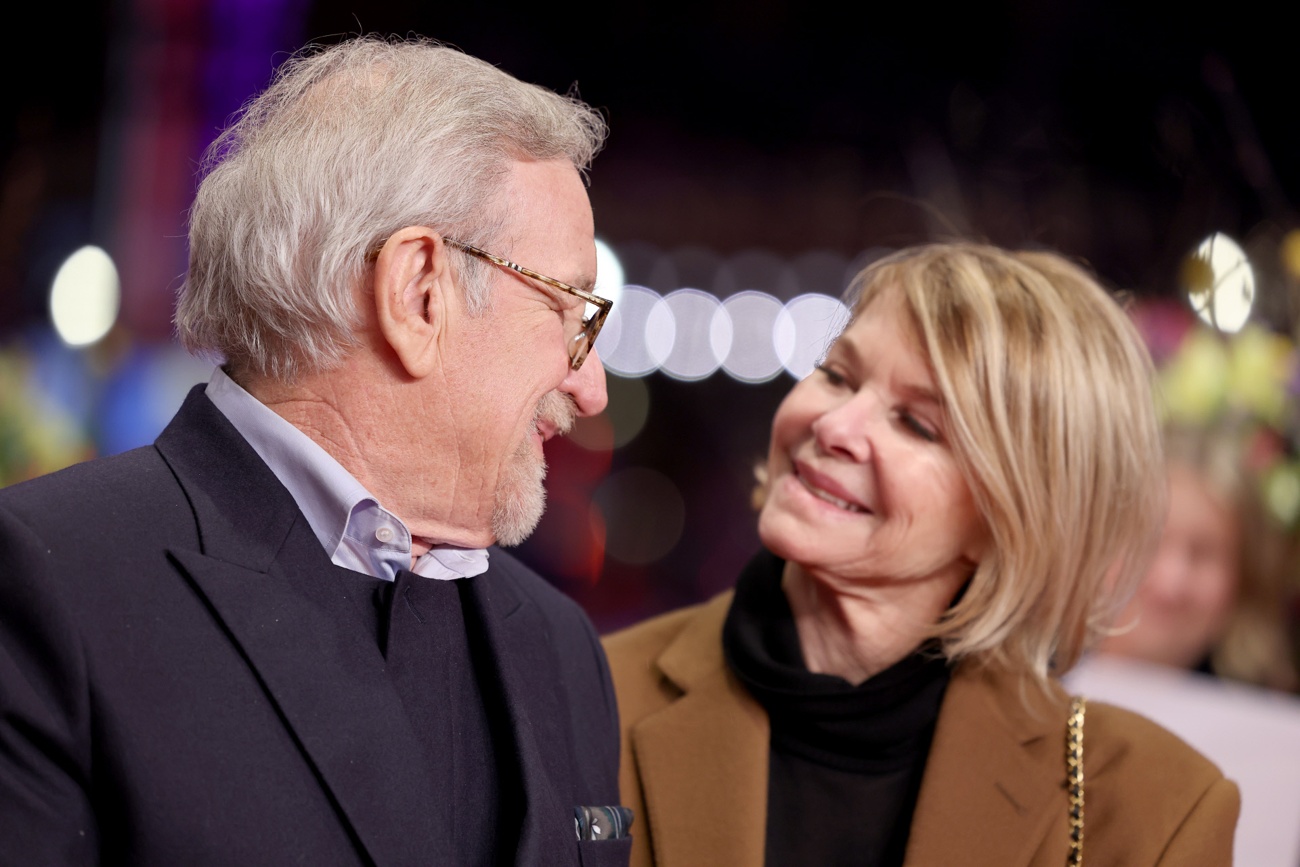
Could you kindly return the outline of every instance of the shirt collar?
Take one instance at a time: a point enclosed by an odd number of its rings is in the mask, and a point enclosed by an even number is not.
[[[243,389],[218,366],[206,387],[206,394],[256,452],[291,495],[334,564],[386,580],[393,580],[398,570],[411,567],[411,535],[405,524],[386,508],[340,464],[316,442]],[[484,549],[466,549],[438,545],[417,560],[413,571],[428,578],[451,579],[481,574],[488,568],[488,552]]]

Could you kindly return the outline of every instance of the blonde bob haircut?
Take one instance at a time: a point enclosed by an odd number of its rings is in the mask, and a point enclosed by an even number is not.
[[[1034,671],[1040,679],[1069,670],[1092,641],[1102,635],[1140,580],[1156,544],[1165,513],[1166,488],[1160,430],[1153,401],[1151,360],[1129,317],[1084,269],[1049,252],[1013,252],[971,242],[912,247],[871,264],[854,279],[846,294],[856,317],[885,293],[899,293],[945,403],[952,448],[993,540],[963,592],[934,629],[947,657]]]

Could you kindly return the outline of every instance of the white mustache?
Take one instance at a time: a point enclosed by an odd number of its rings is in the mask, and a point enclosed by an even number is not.
[[[533,424],[535,431],[539,421],[545,421],[555,428],[557,435],[565,435],[569,433],[576,421],[578,413],[576,403],[572,397],[559,391],[554,391],[546,393],[538,403],[534,416]]]

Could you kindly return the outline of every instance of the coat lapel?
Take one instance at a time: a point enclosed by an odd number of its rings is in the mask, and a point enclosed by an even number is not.
[[[941,709],[915,812],[905,862],[906,867],[964,864],[973,867],[1023,867],[1030,864],[1053,828],[1064,827],[1067,805],[1064,787],[1065,718],[1057,703],[1042,696],[1030,679],[1000,674],[967,664],[955,670]],[[1062,835],[1059,858],[1054,862],[1065,863],[1066,838]]]
[[[571,777],[576,760],[568,733],[557,728],[567,716],[554,648],[546,640],[548,629],[538,608],[517,592],[512,577],[505,568],[492,567],[484,574],[470,580],[471,613],[482,633],[498,677],[501,696],[513,734],[516,764],[523,790],[524,816],[513,864],[523,867],[538,867],[577,862],[578,855],[574,824]]]
[[[1046,696],[1032,680],[963,664],[955,669],[942,704],[913,819],[905,861],[906,867],[946,867],[955,863],[977,867],[1021,867],[1064,863],[1068,845],[1064,777],[1066,699],[1058,685]],[[660,867],[689,867],[722,864],[738,867],[763,867],[769,766],[769,728],[764,712],[727,670],[719,636],[733,596],[727,592],[702,607],[650,665],[681,695],[632,724],[628,740],[648,820],[654,863]]]
[[[731,867],[763,867],[766,826],[769,728],[765,713],[727,670],[718,638],[732,596],[728,594],[711,602],[655,661],[664,675],[684,693],[677,701],[637,723],[631,731],[631,745],[644,792],[655,862],[660,867],[727,864]]]
[[[411,764],[410,757],[420,755],[420,746],[385,671],[384,661],[374,640],[358,623],[350,602],[330,581],[330,563],[287,491],[197,388],[156,444],[190,497],[199,526],[201,551],[177,550],[168,553],[207,601],[251,667],[362,846],[378,866],[440,862],[441,843],[430,835],[430,823],[422,819],[433,800],[432,784],[421,768]]]

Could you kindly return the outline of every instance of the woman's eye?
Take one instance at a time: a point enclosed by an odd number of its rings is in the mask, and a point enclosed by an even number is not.
[[[845,377],[833,369],[824,365],[818,365],[816,368],[825,378],[830,385],[837,386],[845,385]]]
[[[937,442],[939,439],[938,431],[918,419],[910,413],[904,411],[900,413],[899,417],[901,422],[908,431],[929,442]]]

